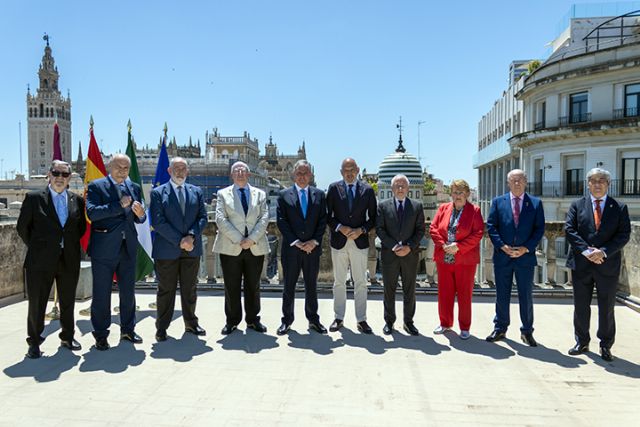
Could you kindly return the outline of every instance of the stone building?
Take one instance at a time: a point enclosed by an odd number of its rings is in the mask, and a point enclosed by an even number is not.
[[[71,102],[68,93],[66,98],[62,96],[58,86],[59,75],[49,42],[49,37],[45,34],[46,45],[38,73],[39,79],[39,85],[36,95],[32,95],[29,87],[26,97],[28,124],[28,171],[30,176],[45,175],[49,169],[53,154],[53,134],[54,124],[57,120],[59,128],[62,159],[67,162],[71,163]]]
[[[284,188],[294,184],[291,178],[293,167],[298,160],[307,160],[306,153],[305,142],[303,141],[296,154],[290,155],[278,153],[277,145],[273,143],[272,136],[269,136],[269,143],[265,145],[265,154],[259,157],[259,164],[260,168],[265,170],[270,178],[278,181]]]

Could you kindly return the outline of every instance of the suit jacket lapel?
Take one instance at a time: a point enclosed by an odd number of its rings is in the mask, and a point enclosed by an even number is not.
[[[48,216],[50,216],[55,219],[55,223],[56,223],[58,227],[62,228],[54,203],[51,192],[47,186],[43,199],[45,204],[45,210]]]
[[[584,209],[589,219],[590,229],[594,231],[595,232],[597,232],[595,225],[594,211],[593,208],[590,195],[586,195],[583,199]]]

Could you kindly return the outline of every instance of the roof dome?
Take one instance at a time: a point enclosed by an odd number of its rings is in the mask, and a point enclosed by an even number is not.
[[[379,166],[378,181],[385,183],[390,185],[393,177],[398,174],[404,174],[408,179],[410,184],[422,184],[423,180],[422,175],[422,168],[420,163],[416,157],[409,153],[396,151],[396,152],[386,156]]]

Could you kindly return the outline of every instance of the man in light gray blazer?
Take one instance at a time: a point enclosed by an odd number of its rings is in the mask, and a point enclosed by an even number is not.
[[[234,184],[218,191],[216,210],[217,233],[212,252],[220,254],[225,290],[225,304],[226,324],[220,333],[227,335],[233,332],[242,319],[241,291],[243,280],[245,295],[244,304],[247,327],[261,333],[267,332],[267,328],[260,322],[260,279],[265,255],[270,251],[266,233],[269,217],[265,192],[248,184],[250,173],[249,165],[239,161],[231,166],[231,177]]]

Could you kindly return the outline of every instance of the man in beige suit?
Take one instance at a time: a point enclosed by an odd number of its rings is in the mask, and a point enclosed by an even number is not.
[[[238,161],[231,166],[231,177],[234,184],[217,192],[216,221],[218,230],[213,249],[214,253],[219,253],[223,274],[225,289],[225,304],[226,324],[220,333],[227,335],[233,332],[242,319],[241,290],[244,281],[245,298],[244,302],[247,327],[261,333],[267,332],[267,328],[260,322],[260,290],[259,283],[265,255],[270,252],[266,234],[269,215],[264,191],[249,185],[250,168],[243,162]]]

